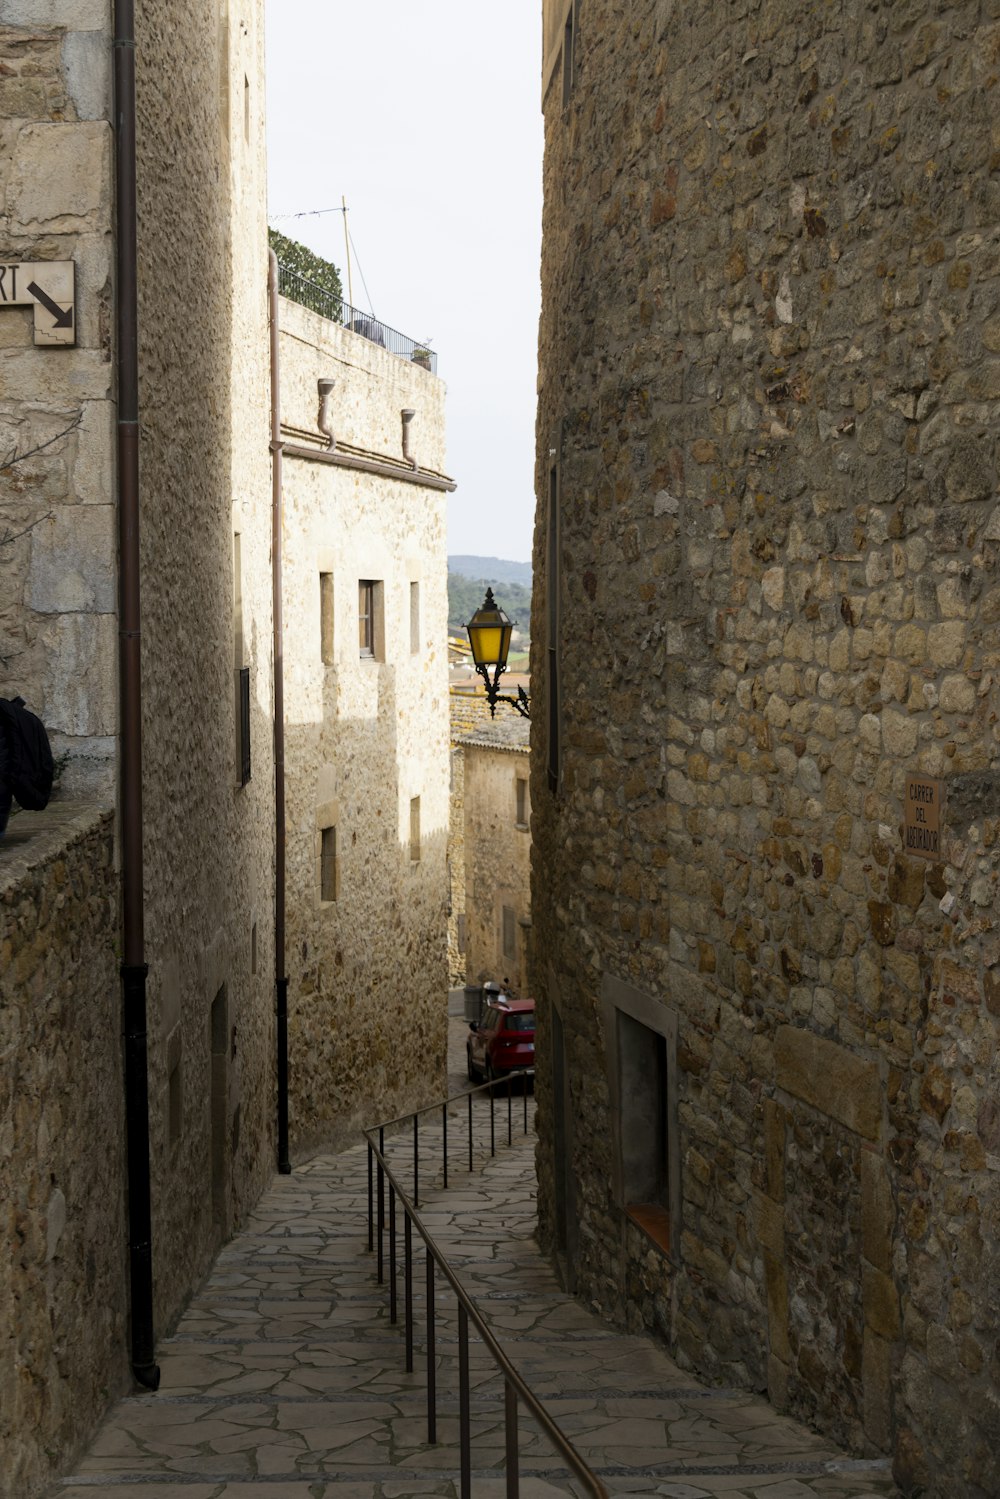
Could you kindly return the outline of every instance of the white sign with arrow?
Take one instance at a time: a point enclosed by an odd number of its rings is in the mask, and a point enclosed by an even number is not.
[[[0,261],[0,310],[9,306],[32,306],[34,310],[34,345],[39,346],[73,346],[75,342],[75,267],[73,261],[59,262],[54,261],[7,263]]]

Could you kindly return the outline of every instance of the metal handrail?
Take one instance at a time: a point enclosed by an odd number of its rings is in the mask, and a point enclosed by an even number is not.
[[[519,1499],[519,1460],[517,1440],[518,1400],[531,1412],[554,1448],[592,1499],[608,1499],[608,1492],[507,1357],[422,1220],[385,1158],[385,1130],[412,1117],[406,1115],[363,1132],[368,1144],[369,1180],[369,1250],[372,1246],[372,1161],[377,1162],[379,1180],[378,1223],[378,1281],[383,1281],[383,1234],[385,1225],[383,1179],[389,1184],[390,1320],[394,1325],[397,1319],[395,1258],[397,1197],[404,1211],[404,1280],[406,1372],[413,1370],[412,1226],[416,1227],[426,1247],[427,1325],[427,1405],[428,1443],[436,1443],[436,1374],[434,1340],[434,1277],[436,1264],[453,1291],[459,1307],[460,1499],[471,1499],[471,1431],[468,1330],[470,1320],[504,1378],[506,1481],[507,1499]],[[471,1158],[471,1103],[474,1095],[495,1086],[491,1083],[448,1097],[443,1106],[447,1118],[447,1103],[468,1096],[470,1111],[470,1162]],[[529,1071],[520,1074],[526,1084]]]
[[[413,339],[348,303],[340,296],[279,262],[279,293],[391,352],[437,374],[437,354],[425,344]]]

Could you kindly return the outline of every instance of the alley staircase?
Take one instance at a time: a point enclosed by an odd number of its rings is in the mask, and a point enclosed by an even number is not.
[[[390,1326],[388,1285],[376,1284],[375,1256],[368,1251],[367,1151],[362,1147],[320,1158],[275,1181],[246,1228],[225,1250],[173,1336],[160,1343],[161,1391],[120,1400],[76,1470],[51,1490],[52,1499],[400,1499],[459,1495],[456,1306],[447,1286],[437,1286],[436,1306],[437,1445],[428,1445],[423,1330],[426,1325],[422,1245],[414,1243],[415,1368],[405,1374],[401,1284],[399,1322]],[[426,1135],[427,1187],[421,1189],[421,1215],[516,1365],[611,1494],[654,1494],[680,1499],[881,1499],[896,1493],[884,1462],[856,1462],[749,1394],[700,1386],[648,1338],[618,1333],[561,1290],[534,1243],[534,1138],[515,1132],[508,1148],[505,1114],[494,1159],[477,1160],[474,1174],[453,1150],[448,1191],[431,1184],[432,1131]],[[495,1499],[505,1495],[503,1387],[481,1342],[471,1342],[473,1496]],[[566,1469],[526,1414],[519,1423],[520,1494],[529,1499],[575,1491]],[[487,1101],[479,1099],[477,1134],[488,1146]]]

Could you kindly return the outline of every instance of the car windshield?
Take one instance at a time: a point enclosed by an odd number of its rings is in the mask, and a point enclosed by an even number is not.
[[[534,1012],[516,1012],[506,1014],[504,1025],[505,1031],[534,1032]]]

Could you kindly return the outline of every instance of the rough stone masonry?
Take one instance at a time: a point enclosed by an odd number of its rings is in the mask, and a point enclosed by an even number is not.
[[[718,1380],[755,1388],[863,1453],[890,1452],[903,1490],[971,1499],[1000,1493],[1000,1191],[1000,936],[997,889],[1000,872],[1000,519],[996,458],[1000,385],[1000,0],[741,0],[709,5],[689,0],[549,0],[545,7],[545,188],[533,682],[534,936],[539,995],[541,1229],[582,1292],[614,1317],[659,1330],[679,1358]],[[638,1024],[667,1055],[659,1087],[667,1128],[656,1233],[641,1228],[627,1198],[628,1032]],[[903,843],[910,778],[941,783],[939,850]]]

